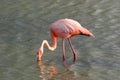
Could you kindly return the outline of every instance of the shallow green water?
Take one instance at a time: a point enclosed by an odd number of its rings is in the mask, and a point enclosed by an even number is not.
[[[120,22],[119,24],[120,18],[120,0],[63,0],[53,0],[49,1],[41,0],[2,0],[0,3],[0,80],[120,80],[120,36]],[[77,53],[77,60],[75,64],[71,61],[73,61],[72,57],[72,53],[66,40],[66,63],[62,63],[61,52],[62,54],[61,43],[61,39],[58,39],[58,46],[56,50],[52,52],[45,48],[44,54],[42,58],[41,71],[39,69],[38,65],[36,61],[36,51],[39,47],[43,39],[48,39],[46,40],[51,41],[49,34],[49,28],[50,24],[61,18],[71,18],[76,20],[79,22],[85,27],[93,32],[96,37],[95,39],[90,37],[78,36],[72,38],[72,42]]]

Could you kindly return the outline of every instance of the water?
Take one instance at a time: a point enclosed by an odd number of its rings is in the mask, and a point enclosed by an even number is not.
[[[7,0],[2,0],[0,3],[0,80],[120,80],[120,43],[120,22],[119,24],[120,18],[120,9],[119,0],[63,0],[53,0],[49,1],[41,0],[11,0],[13,1]],[[77,53],[77,60],[75,64],[72,62],[73,60],[71,51],[69,47],[66,47],[66,63],[62,63],[61,52],[62,54],[61,43],[61,39],[58,39],[58,46],[56,50],[52,52],[45,48],[44,54],[42,58],[42,63],[38,65],[36,61],[36,51],[39,47],[43,39],[47,39],[47,40],[51,41],[49,34],[49,24],[61,18],[71,18],[76,20],[91,31],[93,32],[96,37],[95,39],[93,38],[81,36],[77,36],[72,39],[72,42]],[[66,42],[65,46],[68,46],[67,40]]]

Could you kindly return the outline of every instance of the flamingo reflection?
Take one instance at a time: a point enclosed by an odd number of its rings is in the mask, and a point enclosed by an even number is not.
[[[41,60],[38,64],[38,66],[40,70],[40,75],[41,73],[40,78],[43,78],[41,79],[46,80],[54,78],[54,77],[57,73],[57,68],[54,64],[54,62],[52,62],[47,66],[43,65],[42,61]]]
[[[41,61],[38,63],[38,65],[40,72],[40,78],[43,80],[89,80],[87,76],[81,76],[77,77],[75,76],[75,72],[69,69],[69,66],[64,62],[63,64],[64,68],[61,72],[61,70],[59,70],[58,66],[56,66],[54,62],[50,62],[48,65],[44,65]]]

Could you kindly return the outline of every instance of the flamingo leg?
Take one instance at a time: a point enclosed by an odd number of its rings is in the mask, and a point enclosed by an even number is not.
[[[76,61],[76,54],[71,42],[70,38],[68,38],[68,41],[70,46],[72,50],[74,62]]]
[[[64,39],[62,39],[62,60],[65,61],[65,50]]]

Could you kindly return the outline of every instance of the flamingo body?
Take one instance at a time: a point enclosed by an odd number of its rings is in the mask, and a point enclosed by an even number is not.
[[[52,46],[50,46],[47,40],[43,40],[42,44],[41,45],[41,46],[37,52],[38,55],[37,60],[38,61],[42,60],[41,59],[42,54],[43,56],[43,52],[44,44],[45,44],[49,50],[54,51],[56,49],[57,45],[57,38],[61,38],[62,40],[62,54],[63,62],[65,60],[65,56],[64,41],[66,39],[68,39],[68,41],[72,50],[74,59],[74,63],[76,60],[76,54],[72,45],[70,38],[76,35],[80,35],[93,36],[94,38],[94,35],[88,30],[80,25],[81,24],[76,21],[71,19],[61,19],[59,20],[58,20],[51,24],[50,29],[51,36],[52,40]]]

